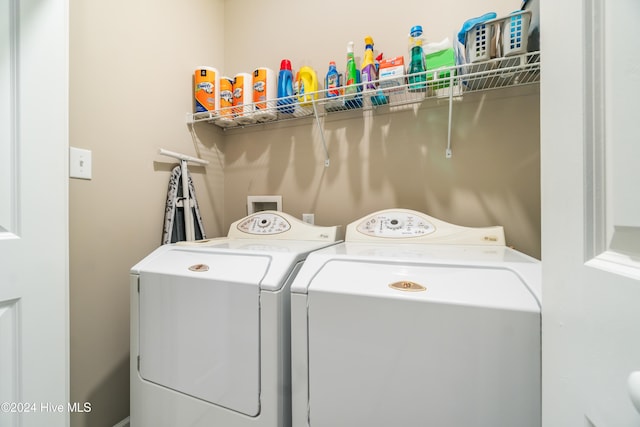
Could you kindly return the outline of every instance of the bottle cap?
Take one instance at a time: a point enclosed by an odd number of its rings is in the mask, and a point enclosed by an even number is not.
[[[366,36],[364,40],[365,41],[365,45],[372,45],[372,47],[374,43],[372,37],[370,36]]]
[[[330,61],[329,64],[331,66],[335,66],[336,65],[335,61]]]
[[[291,64],[290,60],[286,59],[281,60],[281,64],[280,69],[283,70],[291,70]]]
[[[417,26],[413,26],[410,31],[410,36],[413,37],[418,37],[422,35],[423,30],[421,25],[415,25]]]

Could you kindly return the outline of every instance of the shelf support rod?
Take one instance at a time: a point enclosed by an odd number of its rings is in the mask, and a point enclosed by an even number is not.
[[[320,133],[325,154],[325,158],[324,165],[325,167],[329,167],[330,163],[329,155],[323,128],[320,123],[319,116],[317,108],[316,101],[312,95],[312,100],[311,98],[315,119],[316,123],[318,127]]]
[[[452,70],[449,77],[449,100],[448,123],[447,148],[444,156],[448,159],[452,158],[451,141],[452,119],[453,92],[454,92],[454,73]]]

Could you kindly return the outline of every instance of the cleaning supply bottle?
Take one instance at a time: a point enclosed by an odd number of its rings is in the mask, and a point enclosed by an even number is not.
[[[362,82],[363,86],[363,92],[370,92],[375,91],[376,93],[371,96],[370,99],[373,105],[381,105],[387,103],[387,99],[381,90],[377,90],[378,86],[378,75],[379,63],[374,58],[373,40],[371,36],[365,36],[365,51],[361,69]]]
[[[376,72],[379,79],[379,68],[380,62],[383,58],[383,53],[380,53],[375,59],[375,64]]]
[[[293,104],[295,99],[294,97],[293,84],[293,74],[291,68],[291,62],[287,59],[282,59],[278,79],[277,101],[278,111],[284,114],[290,114],[294,113],[294,108]]]
[[[336,68],[336,64],[333,60],[329,64],[329,69],[327,73],[325,79],[326,98],[336,97],[340,95],[340,89],[339,91],[340,83],[340,75]]]
[[[308,66],[301,67],[296,76],[296,82],[298,90],[296,96],[301,106],[307,106],[311,104],[312,100],[316,100],[318,97],[318,92],[317,94],[318,86],[317,76],[314,69]]]
[[[423,41],[422,37],[423,31],[421,25],[417,25],[411,28],[409,37],[410,53],[410,63],[408,73],[409,91],[426,91],[426,67],[423,49]]]
[[[376,89],[375,82],[377,79],[377,71],[375,67],[373,45],[373,40],[371,36],[366,36],[364,40],[365,40],[365,48],[364,57],[361,66],[361,73],[363,85],[363,91],[371,91]]]
[[[361,99],[358,93],[361,89],[358,84],[360,83],[360,76],[356,65],[353,48],[354,44],[351,40],[347,46],[347,63],[345,75],[345,105],[349,108],[356,108],[361,107]]]
[[[429,88],[438,89],[449,87],[450,83],[451,72],[456,73],[456,69],[452,69],[456,64],[455,52],[452,44],[449,38],[446,38],[440,42],[434,42],[426,43],[423,48],[425,55],[425,61],[427,65],[427,72],[426,74]],[[432,80],[439,80],[439,82],[431,83]]]

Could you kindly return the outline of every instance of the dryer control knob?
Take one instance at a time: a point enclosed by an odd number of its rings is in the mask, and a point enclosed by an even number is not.
[[[404,221],[400,219],[394,218],[390,218],[385,224],[386,227],[393,230],[401,229],[404,225]]]

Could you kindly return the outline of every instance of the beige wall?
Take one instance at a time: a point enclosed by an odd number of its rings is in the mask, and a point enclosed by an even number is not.
[[[324,154],[319,130],[311,120],[258,126],[250,129],[228,130],[225,140],[225,229],[235,220],[246,215],[246,195],[282,194],[284,210],[299,217],[303,213],[316,213],[316,223],[324,225],[346,224],[376,210],[397,207],[416,209],[450,222],[468,226],[504,225],[508,244],[538,258],[540,254],[539,93],[537,87],[465,95],[463,102],[456,102],[453,111],[453,159],[445,160],[448,103],[430,100],[419,110],[393,114],[341,113],[322,120],[331,160],[330,168],[324,168]],[[520,1],[494,0],[490,2],[467,0],[444,7],[443,3],[408,0],[390,4],[378,13],[370,2],[326,0],[310,8],[307,2],[283,1],[261,2],[260,13],[246,13],[257,4],[251,0],[234,0],[226,4],[226,22],[242,23],[241,30],[235,25],[225,26],[225,74],[232,75],[264,65],[278,71],[281,58],[291,59],[294,71],[304,65],[313,66],[322,80],[332,59],[342,71],[346,65],[346,43],[355,41],[356,61],[360,64],[366,35],[373,36],[376,53],[383,52],[385,57],[404,55],[407,60],[407,34],[413,25],[422,24],[428,41],[440,41],[447,37],[452,38],[466,19],[492,10],[502,16],[520,7]],[[316,25],[312,25],[308,18],[311,14]]]
[[[376,210],[397,207],[415,209],[456,224],[471,226],[504,225],[508,244],[536,258],[540,255],[539,97],[537,87],[469,95],[453,108],[452,159],[445,159],[448,103],[427,102],[422,110],[390,114],[361,114],[349,120],[328,119],[324,124],[331,166],[324,168],[324,152],[319,132],[314,123],[291,127],[273,125],[231,134],[226,138],[225,201],[225,223],[246,215],[246,195],[274,194],[283,195],[283,210],[298,217],[303,213],[315,213],[316,223],[323,225],[346,224]]]
[[[127,271],[160,243],[168,177],[174,161],[156,154],[159,147],[211,160],[208,167],[191,167],[207,234],[211,237],[225,235],[230,223],[246,214],[246,195],[282,194],[285,210],[295,215],[313,211],[319,224],[344,224],[375,210],[395,206],[416,209],[464,226],[504,224],[509,243],[536,257],[540,251],[539,136],[539,95],[536,87],[470,95],[454,106],[453,159],[445,159],[447,103],[429,101],[420,110],[389,114],[343,114],[323,121],[331,158],[330,168],[324,168],[324,155],[317,126],[308,119],[225,132],[209,123],[195,125],[195,145],[185,121],[185,113],[191,110],[191,74],[197,65],[210,65],[231,76],[263,65],[278,70],[280,59],[290,58],[295,69],[305,64],[314,67],[322,78],[331,59],[343,70],[346,42],[353,39],[359,63],[365,34],[374,36],[376,50],[391,56],[406,53],[406,35],[411,25],[422,24],[430,41],[452,36],[465,19],[488,11],[479,1],[465,0],[447,8],[440,2],[407,0],[379,12],[366,10],[372,2],[327,0],[313,5],[293,0],[216,0],[109,2],[71,0],[70,115],[71,146],[93,150],[93,180],[70,180],[71,401],[92,402],[92,413],[72,415],[72,426],[109,427],[128,415],[129,304]],[[503,15],[519,7],[519,0],[492,0],[493,10]]]
[[[206,0],[168,1],[113,1],[71,0],[70,5],[70,145],[91,150],[93,157],[93,179],[89,181],[70,179],[70,246],[71,400],[92,403],[91,414],[72,414],[72,426],[110,427],[129,415],[129,268],[160,244],[169,172],[175,161],[157,154],[159,148],[197,155],[185,119],[185,113],[191,111],[191,75],[195,66],[223,61],[222,26],[211,24],[225,12],[223,2]],[[216,153],[222,145],[220,138],[204,129],[199,133],[207,141],[199,146],[201,156],[212,161],[210,168],[192,168],[198,198],[208,234],[219,235],[222,215],[223,181]]]

